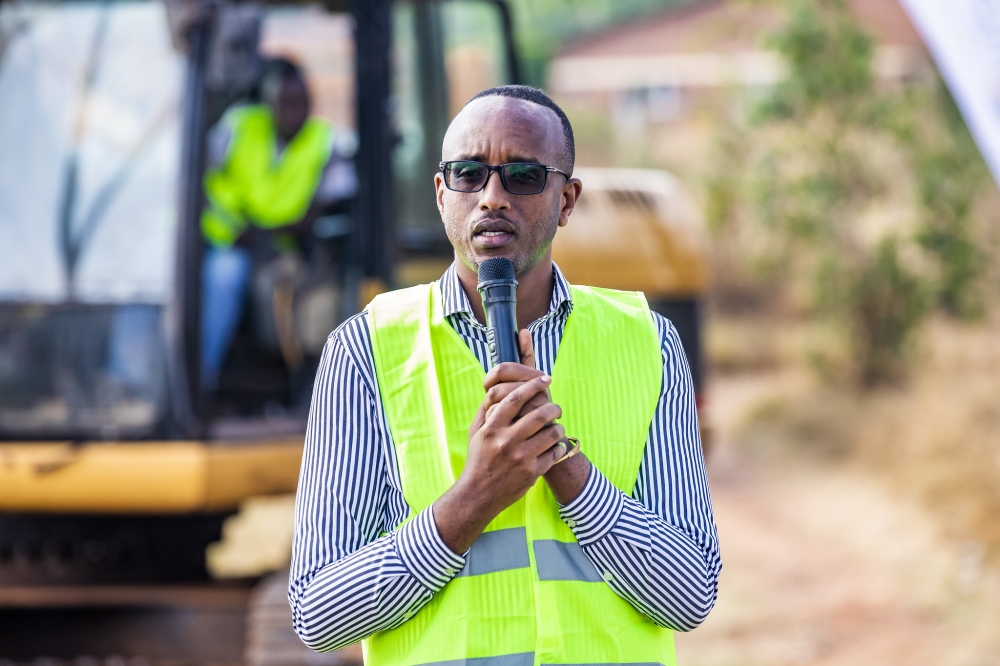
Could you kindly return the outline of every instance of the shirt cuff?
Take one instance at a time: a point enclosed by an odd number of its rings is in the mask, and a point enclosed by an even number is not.
[[[431,505],[393,533],[395,548],[404,565],[417,581],[435,593],[445,586],[465,565],[465,557],[453,553],[440,537],[434,519]]]
[[[560,506],[560,514],[565,523],[570,527],[582,547],[588,545],[603,538],[613,529],[622,513],[625,497],[593,464],[591,471],[583,489],[576,499],[564,506]]]

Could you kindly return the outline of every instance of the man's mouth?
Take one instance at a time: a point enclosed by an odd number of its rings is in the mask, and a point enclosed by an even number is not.
[[[473,238],[476,244],[484,249],[488,249],[500,247],[511,241],[514,237],[513,231],[505,224],[484,224],[473,233]]]

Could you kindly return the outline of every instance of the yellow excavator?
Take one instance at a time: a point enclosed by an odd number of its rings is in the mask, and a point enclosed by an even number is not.
[[[279,578],[260,583],[260,574],[282,562],[212,576],[205,552],[223,539],[223,525],[256,498],[287,497],[295,491],[311,381],[327,333],[380,290],[436,279],[452,259],[431,188],[446,124],[465,100],[484,87],[521,80],[510,11],[504,0],[376,0],[240,3],[224,0],[0,0],[0,660],[122,656],[160,663],[349,664],[355,652],[320,659],[295,644]],[[208,130],[232,104],[254,99],[263,63],[269,56],[292,56],[304,64],[314,96],[314,108],[356,139],[357,196],[318,218],[299,249],[298,278],[288,298],[255,298],[237,333],[216,388],[208,393],[199,382],[200,228]],[[699,308],[706,286],[705,244],[697,209],[676,180],[665,172],[579,168],[585,192],[569,226],[556,238],[555,259],[573,282],[645,290],[653,306],[672,319],[682,335],[699,393],[702,387]]]

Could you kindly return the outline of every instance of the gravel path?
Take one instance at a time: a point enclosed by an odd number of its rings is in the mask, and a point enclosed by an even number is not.
[[[994,572],[980,570],[978,549],[973,545],[948,543],[926,511],[893,495],[878,477],[854,465],[822,465],[815,461],[783,460],[765,463],[739,450],[737,433],[742,416],[762,400],[794,388],[794,380],[775,376],[717,378],[710,387],[717,434],[709,468],[724,565],[717,606],[704,625],[692,633],[676,636],[681,666],[778,666],[786,664],[832,665],[1000,665],[1000,584]]]

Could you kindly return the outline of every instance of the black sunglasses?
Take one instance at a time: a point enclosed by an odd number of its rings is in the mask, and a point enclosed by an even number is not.
[[[540,193],[544,190],[549,172],[555,172],[563,175],[568,179],[572,176],[557,168],[534,163],[511,163],[495,166],[473,161],[441,161],[439,168],[443,175],[446,187],[451,190],[466,193],[475,193],[484,189],[493,171],[499,171],[501,183],[507,192],[518,195],[531,195]]]

